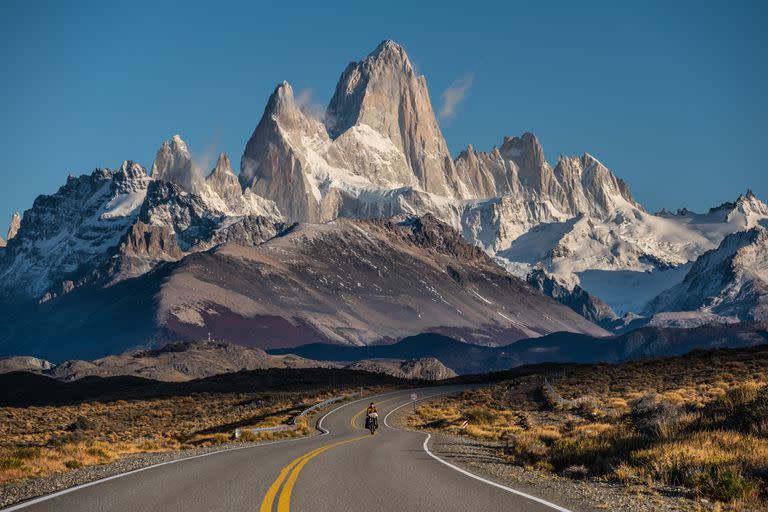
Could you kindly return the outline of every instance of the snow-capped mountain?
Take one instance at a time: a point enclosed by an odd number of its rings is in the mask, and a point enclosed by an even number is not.
[[[361,62],[350,64],[342,75],[323,120],[301,109],[288,82],[278,85],[268,102],[263,115],[245,149],[241,162],[240,181],[258,194],[274,200],[283,214],[291,221],[316,222],[329,220],[339,216],[384,217],[399,213],[413,213],[416,209],[436,211],[430,196],[457,198],[466,196],[432,110],[424,77],[416,75],[403,49],[391,41],[386,41]],[[427,208],[419,208],[420,203],[427,203]]]
[[[681,283],[662,293],[649,303],[646,312],[650,314],[671,311],[693,311],[744,320],[768,321],[768,229],[758,225],[748,230],[734,233],[726,236],[716,249],[707,252],[697,259]]]
[[[117,245],[120,239],[137,217],[151,181],[144,168],[134,162],[126,161],[116,170],[98,169],[89,175],[68,178],[67,183],[51,196],[39,195],[31,208],[24,213],[23,220],[16,236],[9,241],[0,261],[0,284],[6,293],[39,298],[54,284],[84,269],[91,269],[102,261],[109,249]]]
[[[563,284],[557,276],[549,273],[539,264],[527,276],[527,282],[545,294],[566,305],[590,321],[609,329],[614,328],[618,318],[614,311],[600,299],[592,296],[578,285]]]
[[[13,219],[6,246],[0,250],[0,298],[51,302],[76,289],[89,286],[94,290],[131,281],[131,286],[152,286],[132,291],[150,301],[170,297],[152,313],[162,323],[149,325],[140,336],[160,336],[158,329],[178,333],[202,331],[221,317],[192,300],[199,289],[177,288],[178,294],[168,295],[160,276],[177,275],[171,267],[195,268],[195,283],[212,274],[186,261],[204,250],[218,255],[213,259],[195,259],[230,270],[237,246],[258,247],[279,237],[269,246],[304,259],[304,244],[330,252],[349,249],[343,237],[381,229],[377,223],[339,221],[330,228],[288,225],[294,222],[314,224],[334,222],[340,218],[435,218],[448,227],[438,233],[460,233],[468,243],[456,259],[474,259],[472,245],[484,251],[516,277],[507,276],[515,289],[531,290],[519,278],[599,325],[628,324],[657,295],[649,312],[657,313],[652,321],[665,326],[664,308],[710,308],[711,321],[729,321],[733,318],[757,318],[753,304],[763,299],[757,281],[739,277],[743,284],[721,284],[727,296],[714,307],[709,298],[681,305],[676,297],[696,268],[712,267],[702,259],[730,235],[768,225],[768,207],[750,192],[701,215],[688,211],[649,213],[633,198],[628,186],[593,155],[560,156],[554,166],[547,160],[540,141],[532,133],[507,137],[489,151],[478,151],[470,145],[453,160],[437,123],[424,77],[417,75],[402,47],[387,40],[361,61],[348,64],[322,117],[308,109],[286,81],[277,85],[245,149],[236,176],[226,154],[220,154],[214,170],[200,169],[180,135],[162,143],[149,174],[139,165],[126,160],[117,170],[98,169],[89,175],[71,177],[54,195],[37,197],[31,209]],[[503,312],[488,310],[495,322],[489,331],[481,316],[456,320],[449,316],[469,314],[461,307],[442,310],[433,318],[410,320],[385,332],[398,337],[412,327],[470,327],[499,341],[498,332],[537,335],[562,325],[562,320],[539,325],[527,318],[523,324]],[[216,289],[227,312],[242,310],[256,292],[276,302],[286,288],[324,300],[309,277],[299,285],[285,270],[293,261],[274,259],[283,265],[252,274],[256,283],[225,283],[238,293]],[[280,317],[293,327],[302,322],[332,341],[366,343],[376,338],[351,311],[347,320],[357,326],[356,334],[347,336],[340,320],[321,315],[316,316],[309,303],[286,303],[287,316],[261,304],[245,313]],[[762,272],[759,258],[738,257],[740,277]],[[338,245],[319,244],[316,237],[326,235]],[[358,247],[349,253],[352,262],[359,257]],[[379,284],[391,297],[397,290]],[[257,257],[276,253],[264,248]],[[181,303],[181,317],[171,313]],[[444,268],[451,277],[455,264]]]
[[[242,185],[275,202],[288,220],[318,222],[340,217],[386,217],[401,213],[431,213],[462,231],[467,240],[485,249],[515,274],[525,278],[539,262],[550,276],[557,276],[558,290],[585,292],[602,299],[619,314],[641,310],[648,300],[682,280],[691,261],[720,242],[725,235],[745,228],[766,217],[766,206],[751,194],[710,214],[654,215],[646,212],[632,196],[628,186],[592,155],[560,156],[552,168],[538,139],[529,132],[520,137],[505,137],[501,145],[488,152],[477,152],[471,145],[452,161],[434,115],[424,77],[416,75],[403,48],[387,40],[363,60],[347,65],[322,119],[302,109],[287,81],[277,86],[242,156],[240,179]]]
[[[23,309],[12,322],[0,322],[0,354],[17,353],[38,355],[58,359],[100,356],[155,342],[203,339],[210,333],[217,338],[257,347],[289,347],[317,341],[359,345],[395,340],[422,332],[438,332],[469,342],[491,346],[562,331],[604,336],[606,331],[510,275],[448,225],[429,215],[399,219],[340,219],[324,224],[297,224],[260,244],[224,243],[208,250],[188,254],[176,262],[159,265],[149,272],[105,286],[82,286],[54,299]],[[131,253],[142,256],[148,247],[144,231],[130,239]],[[177,256],[168,245],[163,250],[171,259]],[[161,244],[153,244],[149,253],[158,255]]]
[[[223,242],[237,240],[247,243],[258,243],[274,235],[285,226],[274,203],[241,189],[226,155],[221,154],[216,166],[206,178],[198,176],[185,143],[178,135],[171,140],[164,142],[153,165],[153,176],[135,162],[125,161],[118,170],[98,169],[89,175],[68,178],[67,183],[51,196],[39,196],[31,208],[25,212],[23,223],[14,215],[9,233],[11,240],[0,256],[0,291],[6,296],[48,300],[92,280],[113,282],[149,271],[160,262],[176,260],[188,253],[207,249]]]

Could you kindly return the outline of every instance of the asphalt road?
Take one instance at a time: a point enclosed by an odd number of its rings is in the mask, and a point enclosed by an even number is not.
[[[222,511],[316,511],[329,512],[350,511],[498,511],[541,512],[566,509],[519,494],[513,490],[462,472],[425,450],[427,434],[402,430],[384,423],[385,417],[396,409],[411,406],[411,393],[417,393],[420,401],[457,388],[424,388],[413,391],[402,391],[346,403],[326,414],[320,422],[324,435],[222,452],[154,467],[55,495],[41,501],[34,500],[4,510],[45,511],[127,512],[168,511],[199,512]],[[365,408],[371,400],[379,404],[379,431],[374,435],[363,429]]]

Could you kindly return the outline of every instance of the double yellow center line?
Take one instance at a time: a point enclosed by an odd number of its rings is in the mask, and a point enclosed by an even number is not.
[[[271,512],[277,497],[277,512],[289,512],[291,496],[293,488],[303,467],[312,459],[317,456],[326,451],[339,446],[372,437],[369,435],[365,435],[354,438],[329,444],[322,446],[302,455],[283,468],[281,470],[277,478],[270,486],[260,506],[260,512]],[[362,409],[351,418],[350,423],[355,429],[361,429],[354,424],[359,417],[367,409]],[[379,404],[403,397],[394,397],[389,399],[377,402]]]
[[[351,418],[350,423],[352,427],[358,429],[362,429],[359,427],[357,427],[356,422],[360,415],[367,411],[367,405],[366,408],[359,411]],[[403,397],[394,397],[388,399],[377,402],[375,403],[378,405],[394,400],[398,399]]]
[[[277,508],[277,512],[288,512],[290,509],[290,502],[292,491],[299,474],[303,468],[311,459],[332,448],[370,437],[371,436],[361,436],[355,438],[326,445],[311,451],[299,457],[283,468],[276,479],[269,488],[260,506],[260,512],[271,512],[275,499],[280,488],[285,480],[285,484],[279,497]]]

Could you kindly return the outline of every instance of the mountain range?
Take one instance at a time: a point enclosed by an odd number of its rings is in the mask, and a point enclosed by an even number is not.
[[[212,170],[198,169],[184,140],[177,135],[161,144],[150,172],[136,162],[124,161],[116,170],[104,169],[69,179],[54,195],[40,195],[22,216],[14,216],[6,241],[0,242],[0,354],[26,354],[61,360],[74,357],[101,357],[136,347],[203,338],[212,331],[218,338],[261,348],[288,347],[314,342],[360,345],[388,343],[425,331],[439,332],[476,345],[497,346],[565,331],[597,337],[645,325],[685,327],[707,324],[766,320],[767,284],[765,253],[768,206],[750,192],[700,215],[686,210],[649,214],[630,192],[629,186],[590,154],[562,156],[551,166],[534,134],[504,137],[491,151],[477,151],[471,146],[452,158],[433,111],[425,78],[416,73],[403,47],[386,40],[366,57],[345,67],[324,115],[306,109],[286,81],[278,84],[244,149],[237,175],[223,152]]]

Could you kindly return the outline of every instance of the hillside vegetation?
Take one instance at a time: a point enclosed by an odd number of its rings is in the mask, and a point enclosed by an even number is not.
[[[102,464],[135,454],[205,447],[232,442],[234,430],[241,427],[260,427],[287,424],[304,409],[329,397],[375,386],[400,384],[405,381],[359,371],[326,369],[270,369],[235,373],[180,383],[159,382],[131,377],[88,378],[66,383],[44,376],[21,372],[0,375],[0,484],[72,470],[87,465]],[[298,429],[283,432],[254,434],[246,431],[236,442],[250,442],[276,437],[308,435],[312,430],[312,417],[297,421]]]
[[[466,392],[457,397],[419,407],[409,421],[410,425],[497,443],[500,457],[512,464],[535,467],[573,477],[609,479],[629,486],[662,484],[687,488],[696,496],[720,502],[734,509],[753,510],[765,507],[768,494],[768,345],[748,349],[699,351],[683,356],[609,365],[552,365],[521,368],[498,375],[505,378],[492,386]]]

